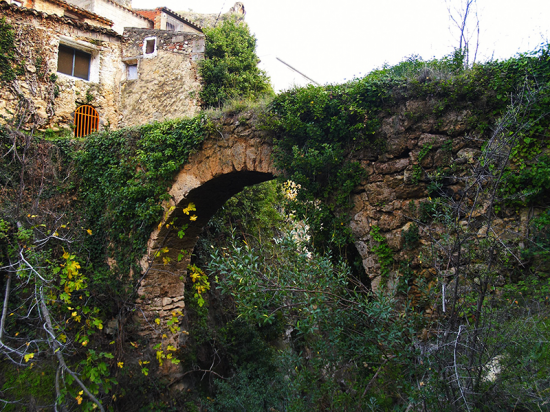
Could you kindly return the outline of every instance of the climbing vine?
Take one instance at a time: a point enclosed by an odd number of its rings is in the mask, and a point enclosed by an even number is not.
[[[16,76],[15,71],[13,66],[15,58],[15,37],[11,26],[7,24],[4,16],[0,21],[0,80],[3,82],[12,81]]]
[[[159,222],[163,214],[162,202],[169,200],[168,190],[175,175],[193,152],[203,140],[206,134],[207,120],[202,115],[192,119],[188,119],[149,124],[136,129],[126,129],[118,131],[98,133],[87,138],[82,147],[75,155],[81,180],[79,191],[93,234],[87,243],[90,259],[98,265],[105,261],[105,256],[110,255],[116,260],[118,269],[126,272],[137,263],[144,254],[146,242],[153,229]]]

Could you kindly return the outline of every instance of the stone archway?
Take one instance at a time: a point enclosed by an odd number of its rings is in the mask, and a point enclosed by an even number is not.
[[[232,122],[222,128],[217,136],[211,136],[206,139],[199,151],[190,157],[189,161],[178,174],[169,192],[171,200],[164,205],[165,213],[162,221],[152,234],[148,243],[148,251],[142,260],[143,276],[138,292],[139,297],[137,301],[140,311],[141,334],[147,337],[151,343],[158,343],[166,330],[166,322],[172,317],[171,312],[184,310],[184,285],[191,254],[203,228],[218,209],[231,197],[241,191],[244,187],[273,179],[279,172],[273,167],[271,142],[250,126],[239,126],[237,122]],[[185,331],[174,334],[167,334],[168,339],[163,340],[163,346],[171,345],[177,348],[185,340]],[[197,209],[192,213],[198,217],[192,222],[183,210],[192,202]],[[187,225],[184,236],[180,238],[178,232],[183,225]],[[171,374],[175,371],[165,370],[163,374]],[[153,321],[160,318],[159,326]],[[177,259],[183,252],[183,258]]]

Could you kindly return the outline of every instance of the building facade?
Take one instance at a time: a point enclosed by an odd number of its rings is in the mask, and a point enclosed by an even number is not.
[[[169,19],[162,19],[163,14],[169,15],[169,10],[160,10],[157,26],[165,29],[155,28],[155,21],[131,9],[128,1],[100,0],[73,0],[69,3],[61,0],[0,1],[0,19],[3,29],[13,32],[15,49],[12,64],[16,77],[4,82],[0,91],[0,124],[17,124],[20,128],[57,131],[65,129],[80,137],[96,130],[138,125],[148,122],[195,115],[199,107],[198,97],[201,86],[196,64],[204,57],[204,36],[200,28],[182,18],[170,17],[181,24],[174,30],[167,30]]]

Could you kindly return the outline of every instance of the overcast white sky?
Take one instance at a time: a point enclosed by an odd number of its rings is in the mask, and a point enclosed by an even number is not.
[[[262,61],[261,66],[271,77],[275,90],[284,90],[295,84],[304,85],[308,82],[277,61],[277,56],[319,83],[341,83],[354,77],[363,75],[387,62],[393,64],[400,62],[404,57],[416,54],[426,59],[442,56],[451,52],[458,42],[449,29],[450,24],[445,0],[331,0],[243,0],[246,11],[246,20],[257,39],[257,52]],[[550,0],[478,0],[478,11],[480,23],[480,53],[482,61],[493,57],[500,59],[510,57],[517,53],[534,49],[539,43],[550,40]],[[191,9],[196,12],[211,13],[226,12],[236,0],[133,0],[133,8],[151,8],[165,6],[175,11]],[[458,5],[461,0],[451,0]]]

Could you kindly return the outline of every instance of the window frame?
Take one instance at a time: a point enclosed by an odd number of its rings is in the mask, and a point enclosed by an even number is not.
[[[144,38],[143,43],[142,50],[142,54],[144,58],[151,58],[156,56],[157,52],[158,40],[156,36],[150,36],[152,37],[148,37]],[[149,41],[154,41],[154,49],[152,53],[147,53],[147,45]]]
[[[57,71],[57,74],[73,79],[77,79],[88,82],[92,82],[99,83],[99,61],[100,63],[99,55],[100,49],[96,46],[90,43],[70,38],[64,36],[60,36],[59,40],[58,49],[57,64],[59,69],[59,46],[64,46],[90,55],[88,74],[88,79]]]
[[[91,53],[86,52],[82,50],[71,47],[64,44],[60,43],[58,49],[58,63],[57,72],[66,75],[88,81],[90,80],[90,73],[92,57]],[[78,72],[79,66],[86,66],[86,77]],[[65,69],[62,65],[68,67],[70,65],[71,74],[66,71],[60,71]],[[67,61],[62,60],[62,56],[67,56]],[[69,64],[69,60],[72,55],[72,60]],[[62,49],[64,50],[62,55]]]

